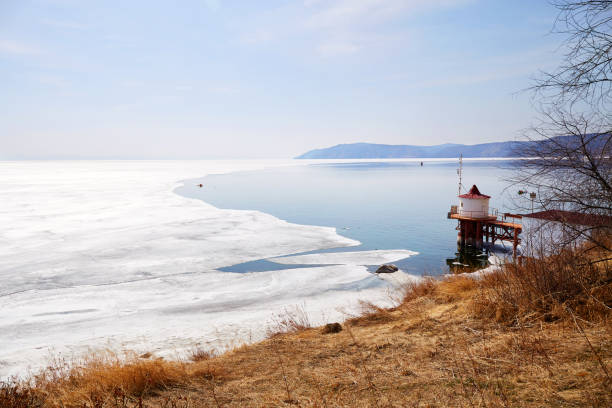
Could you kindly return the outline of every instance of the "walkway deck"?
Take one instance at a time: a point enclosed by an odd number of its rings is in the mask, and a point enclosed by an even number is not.
[[[480,222],[483,224],[488,224],[502,227],[507,228],[511,228],[519,230],[519,231],[523,229],[521,224],[514,223],[498,220],[496,216],[492,216],[485,218],[478,218],[461,215],[456,213],[454,214],[451,213],[449,216],[450,219],[455,219],[460,220]]]

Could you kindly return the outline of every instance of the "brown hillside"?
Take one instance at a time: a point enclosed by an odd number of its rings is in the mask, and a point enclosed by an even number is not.
[[[612,384],[611,380],[612,338],[610,311],[612,304],[612,273],[607,261],[593,263],[570,253],[543,262],[527,262],[522,266],[513,266],[479,280],[456,276],[442,281],[427,280],[407,288],[403,302],[392,310],[382,310],[365,304],[363,316],[345,321],[338,333],[337,327],[303,328],[305,321],[288,315],[283,323],[286,333],[279,333],[262,342],[213,357],[198,349],[190,362],[167,362],[142,356],[120,361],[113,357],[93,357],[80,367],[62,370],[60,365],[34,378],[30,384],[5,385],[0,393],[0,406],[100,407],[262,407],[285,406],[316,407],[542,407],[612,407]]]

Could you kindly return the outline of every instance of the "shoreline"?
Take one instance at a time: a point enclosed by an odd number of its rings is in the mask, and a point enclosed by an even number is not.
[[[16,180],[6,188],[22,188],[19,179],[37,180],[37,184],[27,187],[51,205],[31,207],[18,200],[25,195],[14,195],[11,205],[18,216],[31,208],[42,215],[29,220],[31,232],[20,222],[7,226],[7,237],[19,233],[22,238],[4,249],[3,268],[25,269],[21,284],[14,275],[5,288],[20,292],[0,297],[0,308],[15,311],[11,316],[0,317],[2,354],[0,358],[0,372],[5,376],[43,366],[49,353],[69,357],[83,354],[92,348],[105,348],[159,351],[162,343],[170,355],[207,339],[203,311],[211,311],[209,319],[225,323],[212,329],[210,338],[220,339],[216,330],[223,328],[228,340],[253,338],[274,312],[312,298],[307,306],[315,310],[333,310],[336,304],[350,309],[357,307],[356,298],[383,301],[385,289],[367,286],[354,290],[341,289],[372,275],[359,266],[325,267],[304,282],[304,269],[278,279],[278,273],[254,274],[244,277],[213,272],[223,264],[218,259],[217,248],[222,247],[234,252],[257,231],[259,240],[269,232],[278,242],[279,228],[289,246],[309,250],[323,246],[337,246],[346,241],[331,229],[290,224],[256,211],[231,211],[219,210],[203,202],[178,196],[171,191],[184,177],[168,175],[174,163],[101,163],[79,162],[70,165],[63,175],[52,170],[58,163],[33,163],[38,173],[26,172],[30,164],[19,163],[14,174],[2,181]],[[55,261],[63,273],[54,273],[46,288],[36,284],[41,274],[28,263],[31,258],[42,264],[41,253]],[[59,208],[74,209],[70,228],[56,229]],[[255,300],[250,294],[256,287],[266,287],[268,301],[252,310]],[[293,254],[295,250],[268,248],[258,255],[265,258]],[[58,199],[65,186],[57,182],[69,176],[74,185],[77,172],[79,178],[67,197]],[[202,254],[199,243],[206,237],[206,232],[215,233],[209,255]],[[219,241],[218,229],[209,223],[225,218],[227,241]],[[235,307],[231,296],[220,288],[239,284],[234,294],[245,307]],[[45,223],[45,219],[50,232],[62,239],[35,238]],[[215,286],[222,290],[213,304],[202,295]],[[202,163],[194,162],[191,171],[181,166],[180,171],[204,175]],[[172,262],[173,274],[161,273],[169,267],[158,263],[164,259]],[[138,271],[147,265],[155,267],[148,276],[140,276]],[[117,175],[100,180],[105,170],[113,169]],[[147,178],[153,179],[162,189],[141,183]],[[219,320],[223,309],[231,309],[228,320]],[[97,219],[95,225],[83,225],[81,220],[91,220],[93,213]],[[70,261],[75,253],[84,255],[73,266]],[[240,234],[236,230],[242,220],[249,220]],[[110,199],[114,205],[100,208],[100,203]],[[335,286],[342,291],[325,294],[328,288]],[[36,335],[29,334],[27,327],[36,327]],[[64,338],[69,326],[72,342]],[[6,176],[8,167],[5,163],[0,169]],[[183,237],[180,242],[166,241],[178,237]],[[253,168],[252,162],[238,168]],[[90,178],[97,179],[97,185],[91,185]],[[209,172],[220,172],[209,165]],[[139,190],[134,192],[133,185],[140,185]],[[28,238],[29,244],[18,244]],[[143,169],[152,168],[152,175]],[[322,295],[311,297],[318,290]],[[186,249],[197,255],[194,259]],[[84,226],[90,231],[84,236]],[[152,259],[145,263],[137,259]],[[117,252],[123,245],[127,250]]]
[[[383,285],[359,262],[358,257],[342,267],[330,265],[308,269],[286,269],[297,286],[288,285],[279,272],[255,273],[248,279],[229,275],[215,272],[217,268],[235,264],[236,254],[244,254],[244,248],[237,244],[249,237],[262,238],[253,228],[253,221],[277,241],[281,229],[289,239],[280,251],[256,247],[249,249],[248,260],[282,257],[346,245],[353,241],[340,235],[332,228],[288,223],[268,214],[256,211],[221,210],[201,200],[177,195],[173,190],[197,174],[215,174],[287,166],[303,166],[311,163],[406,162],[410,159],[349,160],[228,161],[142,161],[0,162],[4,190],[11,198],[7,205],[20,220],[7,226],[4,236],[13,243],[3,248],[2,278],[8,277],[6,288],[18,290],[0,296],[0,308],[15,310],[15,315],[0,317],[1,334],[0,377],[42,366],[50,354],[70,357],[85,354],[92,348],[135,349],[170,356],[199,343],[221,349],[236,338],[255,339],[273,313],[306,300],[317,319],[324,310],[338,321],[337,306],[356,311],[360,298],[385,304],[388,282]],[[262,307],[252,295],[252,287],[265,287],[272,300]],[[215,303],[203,296],[212,287],[221,291],[221,298]],[[241,288],[235,300],[223,288],[236,282]],[[6,274],[9,268],[23,271],[23,278]],[[219,258],[219,247],[231,255],[231,261]],[[225,227],[219,230],[210,224],[226,218]],[[203,241],[214,246],[204,253],[198,243]],[[303,275],[318,270],[308,282],[303,281]],[[203,331],[206,319],[217,323]],[[27,197],[38,196],[41,203],[31,203]],[[229,308],[229,318],[223,321],[222,313]],[[73,340],[65,341],[67,326]],[[450,163],[455,159],[434,159]],[[317,290],[321,295],[310,302]],[[303,248],[301,253],[290,248]],[[227,334],[220,337],[218,329]]]
[[[92,353],[74,366],[60,361],[30,383],[18,382],[0,383],[0,403],[4,392],[10,403],[24,397],[53,406],[77,407],[101,399],[120,401],[122,407],[136,406],[163,407],[176,404],[195,406],[259,407],[300,405],[352,407],[381,405],[406,406],[431,405],[456,406],[581,406],[588,402],[595,406],[608,406],[610,402],[608,366],[612,359],[608,326],[609,310],[605,304],[580,307],[603,283],[610,287],[609,269],[589,270],[582,252],[574,255],[565,253],[544,261],[535,260],[528,265],[500,269],[478,279],[467,276],[452,276],[439,280],[425,279],[406,286],[394,305],[385,309],[364,302],[361,311],[343,322],[324,326],[313,325],[300,309],[288,310],[277,318],[275,328],[261,341],[236,347],[221,354],[214,354],[203,348],[193,348],[188,356],[178,361],[155,359],[150,353],[119,356],[108,353]],[[579,276],[570,283],[559,268],[570,263],[582,268],[593,279],[587,288]],[[545,279],[553,283],[550,296],[543,299],[537,287],[524,283],[541,278],[541,268],[550,268]],[[561,298],[574,312],[554,307]],[[570,284],[558,293],[558,283]],[[575,312],[582,323],[575,328]],[[503,303],[508,296],[515,301]],[[512,268],[521,268],[518,274]]]

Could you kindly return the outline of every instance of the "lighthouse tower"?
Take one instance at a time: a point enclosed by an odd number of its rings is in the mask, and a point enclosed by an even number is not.
[[[451,213],[449,213],[449,218],[455,218],[460,220],[459,231],[457,238],[458,243],[461,247],[468,245],[480,248],[483,246],[483,235],[488,241],[489,233],[489,223],[493,222],[497,219],[497,215],[489,215],[489,204],[490,196],[482,194],[474,184],[471,189],[465,194],[458,195],[460,205],[451,207]]]
[[[464,217],[478,219],[484,219],[489,218],[489,204],[490,196],[481,194],[476,185],[473,185],[468,193],[457,196],[459,199],[458,214]]]
[[[516,249],[520,242],[519,235],[522,230],[522,225],[514,222],[507,221],[507,217],[516,218],[520,219],[522,217],[514,214],[504,213],[502,219],[498,219],[497,210],[494,214],[490,214],[489,204],[490,196],[481,193],[475,184],[466,194],[460,194],[461,184],[460,184],[458,197],[459,201],[459,205],[453,205],[446,218],[458,220],[459,222],[457,241],[461,248],[468,245],[481,249],[485,241],[494,245],[496,241],[512,241],[515,255]],[[461,178],[461,166],[458,173]]]

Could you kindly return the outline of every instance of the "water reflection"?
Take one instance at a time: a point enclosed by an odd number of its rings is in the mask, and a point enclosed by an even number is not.
[[[489,249],[480,249],[470,246],[465,246],[458,249],[453,258],[447,258],[446,263],[451,273],[459,273],[472,272],[476,270],[481,269],[489,265],[488,259],[489,255]]]
[[[420,254],[398,262],[397,266],[410,273],[435,275],[454,270],[463,264],[475,268],[486,264],[488,258],[469,253],[460,256],[456,248],[456,223],[445,218],[451,204],[457,204],[457,161],[437,162],[426,162],[421,167],[420,160],[401,162],[322,164],[269,169],[257,171],[208,176],[202,179],[190,180],[176,190],[179,194],[203,200],[219,208],[253,210],[258,210],[293,223],[335,227],[338,233],[361,242],[359,247],[328,249],[320,252],[389,249],[406,249],[416,251]],[[491,207],[503,209],[505,202],[502,179],[507,175],[508,162],[492,161],[469,162],[464,161],[464,184],[477,184],[482,192],[492,196]],[[248,270],[259,267],[259,265],[248,265]],[[456,256],[447,260],[452,253]]]

